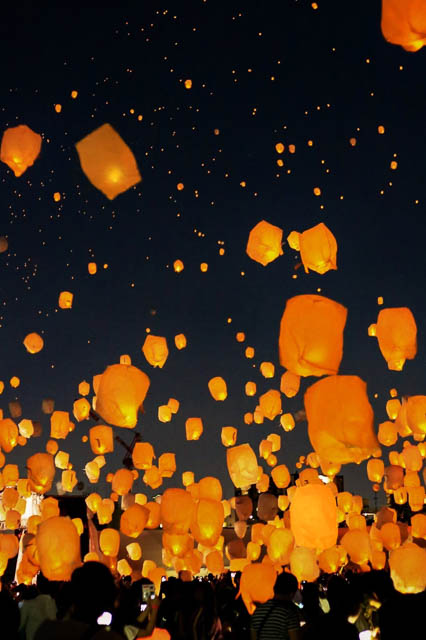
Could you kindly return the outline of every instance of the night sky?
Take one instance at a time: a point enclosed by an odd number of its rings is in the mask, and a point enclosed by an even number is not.
[[[8,401],[19,399],[24,417],[42,421],[43,435],[14,450],[6,460],[19,463],[23,476],[26,456],[43,449],[49,434],[49,417],[41,413],[42,398],[54,397],[57,409],[71,411],[81,381],[99,373],[125,353],[151,377],[151,386],[137,430],[160,453],[176,452],[178,472],[162,486],[181,486],[181,472],[219,476],[228,495],[233,495],[220,434],[222,425],[239,427],[238,443],[250,442],[256,451],[260,440],[273,431],[281,434],[283,443],[277,459],[293,470],[298,457],[311,451],[304,421],[285,434],[277,420],[246,426],[243,413],[254,410],[258,399],[245,396],[244,383],[254,379],[260,392],[279,387],[278,336],[280,319],[288,297],[320,291],[348,308],[341,374],[357,374],[366,381],[377,425],[387,418],[384,407],[393,386],[402,396],[426,393],[425,348],[426,302],[424,292],[425,257],[425,50],[410,54],[384,40],[380,30],[380,1],[354,3],[320,0],[316,11],[308,0],[221,2],[194,0],[175,2],[129,2],[108,8],[34,8],[8,9],[1,26],[1,130],[24,123],[44,137],[40,158],[18,179],[3,162],[0,167],[1,218],[0,233],[8,238],[9,250],[0,255],[0,378],[6,382],[0,405],[8,416]],[[249,230],[262,219],[284,229],[284,240],[292,230],[302,231],[323,221],[338,241],[338,269],[323,276],[297,268],[300,257],[284,243],[284,255],[264,268],[245,253]],[[133,150],[143,181],[111,202],[90,183],[81,170],[74,144],[103,123],[110,123]],[[388,371],[375,339],[367,337],[368,324],[377,321],[377,296],[384,296],[384,307],[408,306],[418,325],[418,354],[400,373]],[[92,490],[82,469],[93,453],[80,439],[94,422],[82,422],[59,447],[69,452],[85,493]],[[152,369],[140,351],[147,331],[167,338],[170,354],[163,369]],[[345,489],[373,497],[364,464],[344,467]],[[211,399],[206,382],[213,376],[223,376],[228,384],[228,399],[221,404]],[[156,410],[172,396],[180,400],[180,412],[167,424],[159,423]],[[185,419],[202,416],[205,431],[198,443],[185,441]],[[46,346],[38,355],[28,355],[21,341],[32,331],[42,334]],[[303,409],[303,391],[317,379],[303,379],[299,394],[290,400],[283,397],[284,412]],[[123,452],[117,445],[101,474],[120,468]],[[58,309],[58,294],[65,289],[75,294],[72,310]],[[262,360],[276,364],[275,378],[266,381],[258,370]],[[173,337],[180,332],[187,336],[188,348],[177,352]],[[172,268],[175,259],[184,261],[185,270],[177,275]],[[89,261],[98,263],[98,273],[91,277],[86,269]],[[253,361],[243,355],[247,344],[257,349]],[[7,382],[15,374],[22,380],[16,391]],[[130,442],[133,432],[116,428],[118,435]],[[153,494],[139,479],[133,490]],[[235,338],[236,331],[245,331],[247,341],[241,345]],[[274,147],[279,141],[287,148],[280,157]],[[200,272],[200,262],[208,263],[208,273]],[[185,79],[192,79],[192,89],[184,88]],[[61,192],[61,202],[54,202],[53,193]]]

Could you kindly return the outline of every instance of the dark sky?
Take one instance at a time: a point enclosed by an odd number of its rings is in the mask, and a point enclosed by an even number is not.
[[[224,2],[193,0],[121,3],[115,7],[32,8],[8,9],[1,28],[1,129],[24,123],[43,135],[42,155],[19,180],[4,165],[0,165],[1,215],[0,233],[9,237],[9,251],[0,255],[0,377],[6,384],[1,406],[18,397],[25,417],[42,420],[44,435],[7,456],[24,470],[26,456],[45,446],[50,420],[40,412],[41,398],[54,397],[57,409],[71,411],[80,380],[89,380],[125,353],[150,376],[152,384],[138,429],[159,453],[176,451],[179,473],[164,485],[180,484],[180,473],[191,468],[197,476],[218,475],[231,493],[220,435],[222,425],[239,427],[238,443],[249,442],[257,449],[260,440],[276,430],[284,442],[278,458],[293,470],[298,456],[311,451],[304,422],[286,435],[277,421],[246,427],[242,416],[255,408],[256,399],[244,396],[245,381],[256,380],[260,392],[279,387],[278,329],[287,298],[318,290],[349,308],[341,373],[358,375],[366,380],[377,423],[386,419],[385,406],[391,386],[408,395],[423,394],[426,386],[424,329],[426,314],[424,290],[425,259],[425,52],[409,53],[384,41],[380,29],[380,1],[353,3],[318,0],[318,11],[306,0]],[[324,221],[338,239],[338,271],[321,276],[294,269],[299,256],[284,244],[284,255],[265,268],[249,259],[245,252],[249,231],[262,218],[282,228],[286,236]],[[88,182],[81,170],[74,143],[108,121],[131,147],[142,173],[143,182],[111,202]],[[418,356],[399,373],[389,372],[375,340],[367,336],[367,326],[377,319],[377,296],[384,296],[385,306],[409,306],[418,324]],[[162,370],[152,369],[140,352],[147,330],[167,337],[171,356]],[[82,469],[93,454],[80,440],[91,424],[84,422],[60,446],[70,453],[79,477],[88,486]],[[364,465],[344,468],[346,489],[372,497]],[[229,396],[223,404],[213,401],[206,384],[216,374],[227,379]],[[184,424],[191,415],[204,418],[204,434],[199,442],[186,442]],[[178,397],[181,409],[169,425],[157,422],[157,406]],[[21,342],[31,330],[43,334],[46,348],[36,356],[28,355]],[[74,307],[68,312],[57,309],[58,293],[64,289],[74,292]],[[304,390],[315,380],[307,379],[297,397],[283,402],[285,412],[302,409]],[[257,369],[263,360],[275,362],[276,378],[265,381]],[[173,336],[184,332],[189,346],[179,353],[174,347]],[[285,143],[284,168],[277,167],[276,142]],[[108,470],[121,466],[120,450],[109,457]],[[93,259],[100,267],[96,276],[88,276],[86,264]],[[253,362],[243,357],[246,344],[257,348]],[[23,381],[15,392],[6,382],[16,374]],[[186,269],[177,276],[171,266],[180,257]],[[236,331],[246,332],[245,345],[235,342]],[[200,262],[208,262],[208,273],[200,273]],[[63,195],[60,203],[52,201],[56,190]],[[186,78],[192,79],[192,90],[183,88]],[[296,154],[288,154],[288,144],[296,144]],[[323,190],[320,198],[312,194],[316,185]],[[132,432],[116,429],[128,441]],[[398,160],[398,170],[390,170],[391,160]],[[385,135],[378,135],[377,125],[385,126]]]

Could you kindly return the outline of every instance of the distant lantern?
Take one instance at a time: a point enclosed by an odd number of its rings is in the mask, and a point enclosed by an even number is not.
[[[291,527],[298,546],[324,550],[336,544],[338,532],[337,523],[337,511],[335,499],[329,488],[324,484],[308,484],[297,488],[293,496],[290,508]]]
[[[236,445],[235,444],[237,439],[237,430],[235,427],[229,426],[227,427],[223,427],[221,431],[221,440],[223,445],[227,447]]]
[[[393,44],[399,45],[407,51],[415,52],[422,48],[426,43],[426,10],[423,2],[418,0],[404,0],[404,3],[397,0],[382,0],[382,7],[381,28],[384,39]]]
[[[276,152],[279,154],[281,154],[283,153],[285,149],[284,144],[283,144],[280,142],[275,145]]]
[[[389,308],[383,309],[379,312],[376,327],[376,335],[378,340],[380,351],[387,362],[389,370],[401,371],[407,359],[412,359],[416,356],[417,350],[417,326],[413,315],[409,308],[404,307],[402,308]]]
[[[227,386],[225,381],[222,377],[218,376],[209,380],[208,385],[209,391],[213,398],[217,401],[224,401],[227,397]]]
[[[70,292],[66,291],[62,291],[59,296],[58,304],[61,309],[70,309],[72,308],[73,300],[73,294]]]
[[[191,79],[187,79],[184,81],[184,85],[186,89],[191,89],[192,87],[192,81]]]
[[[275,367],[273,363],[269,362],[262,362],[260,365],[260,371],[262,375],[266,378],[270,378],[274,377],[275,373]]]
[[[252,381],[248,381],[245,385],[245,392],[247,396],[254,396],[256,393],[257,388],[256,383]]]
[[[26,171],[28,167],[32,166],[39,155],[41,148],[42,140],[41,136],[33,131],[26,125],[20,125],[6,129],[3,134],[0,151],[0,160],[9,166],[14,173],[15,177],[19,177]]]
[[[317,295],[299,295],[288,300],[281,320],[279,340],[279,346],[280,364],[295,374],[303,376],[319,376],[336,373],[339,368],[343,353],[343,331],[345,326],[347,314],[346,308],[330,299]]]
[[[35,333],[30,333],[24,339],[23,343],[27,351],[31,354],[35,354],[39,352],[43,349],[44,343],[43,338],[39,334]]]
[[[222,532],[224,517],[224,512],[222,502],[205,498],[201,498],[196,505],[193,518],[191,524],[191,532],[197,542],[209,547],[214,547],[218,541]]]
[[[162,476],[168,478],[172,477],[176,470],[176,463],[175,454],[170,452],[166,452],[161,455],[158,460],[158,464],[159,470]]]
[[[282,375],[280,385],[280,390],[285,396],[290,398],[296,396],[299,390],[300,386],[300,376],[289,371],[287,371]]]
[[[232,481],[237,488],[248,487],[257,482],[258,471],[258,467],[256,455],[249,444],[243,444],[227,449],[227,461],[228,471]]]
[[[177,334],[174,339],[176,348],[179,350],[184,349],[187,345],[187,340],[185,335],[183,334]]]
[[[70,431],[70,424],[69,413],[65,411],[54,411],[51,415],[50,422],[51,428],[50,437],[57,439],[65,439],[68,435]]]
[[[36,542],[37,554],[40,564],[41,571],[46,578],[51,581],[70,581],[73,570],[81,564],[80,551],[80,539],[76,528],[71,519],[67,517],[56,516],[43,521],[38,527],[36,535]]]
[[[255,261],[265,266],[283,254],[282,247],[282,239],[283,231],[278,227],[271,224],[262,219],[250,232],[246,251],[249,257]]]
[[[148,363],[155,367],[163,367],[169,355],[166,338],[160,336],[156,336],[152,334],[148,334],[145,339],[142,349],[144,355]]]
[[[284,413],[280,418],[280,423],[284,430],[288,432],[293,430],[295,426],[295,421],[293,415],[290,413]]]
[[[106,425],[97,425],[90,428],[89,433],[89,437],[91,449],[94,454],[101,455],[112,452],[114,449],[114,445],[113,432],[111,427]]]
[[[260,408],[264,417],[270,420],[273,420],[281,413],[282,409],[281,395],[279,391],[274,389],[270,389],[269,391],[259,397],[259,402]]]
[[[108,366],[104,373],[100,376],[96,399],[96,410],[104,420],[115,426],[127,428],[133,428],[137,425],[138,412],[142,407],[151,382],[147,375],[137,368],[131,365],[116,364]]]
[[[20,384],[20,378],[16,376],[12,376],[10,379],[10,386],[13,388],[18,388]]]
[[[178,412],[180,404],[178,400],[174,398],[169,398],[167,405],[169,406],[172,413],[172,414],[176,414]]]
[[[366,383],[356,376],[329,376],[313,384],[305,393],[305,407],[308,424],[308,434],[312,445],[316,452],[322,459],[333,463],[344,464],[352,462],[359,463],[363,460],[380,451],[379,445],[373,429],[373,411],[366,392]]]
[[[184,264],[182,261],[178,259],[179,260],[175,260],[173,264],[174,270],[176,273],[180,273],[184,268]]]
[[[117,196],[140,182],[141,178],[135,158],[131,150],[121,137],[110,124],[104,124],[89,134],[75,145],[79,156],[81,167],[88,180],[108,198],[112,200]]]
[[[194,417],[192,418],[188,418],[185,423],[186,437],[187,440],[198,440],[201,436],[203,432],[203,423],[201,418]]]
[[[88,273],[91,275],[95,275],[97,272],[97,264],[94,262],[89,262],[88,265]]]

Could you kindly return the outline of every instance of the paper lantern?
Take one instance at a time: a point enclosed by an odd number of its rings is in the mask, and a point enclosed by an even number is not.
[[[234,530],[237,537],[242,539],[245,537],[247,530],[247,522],[245,521],[236,521],[234,524]]]
[[[90,182],[105,195],[108,199],[112,200],[116,197],[141,181],[141,177],[133,153],[124,141],[111,125],[104,124],[86,136],[75,145],[78,153],[82,170]]]
[[[346,308],[330,299],[316,295],[299,295],[288,300],[281,320],[279,340],[279,355],[281,365],[293,373],[305,377],[310,375],[319,376],[337,373],[343,354],[343,331],[345,326],[347,314]]]
[[[299,248],[302,262],[306,273],[310,270],[323,274],[330,270],[336,270],[337,266],[336,262],[337,244],[335,237],[325,224],[319,222],[319,224],[299,234]]]
[[[31,354],[35,354],[39,352],[43,349],[44,342],[42,338],[39,334],[35,333],[30,333],[24,339],[23,343],[27,351]]]
[[[222,553],[217,550],[214,550],[207,554],[205,564],[206,562],[206,567],[209,573],[211,573],[214,575],[219,575],[224,572],[224,568],[223,557]]]
[[[338,532],[336,503],[332,493],[326,485],[320,484],[307,484],[296,489],[293,496],[290,507],[291,528],[298,546],[323,550],[336,544]]]
[[[141,534],[148,520],[149,514],[149,510],[144,507],[137,504],[128,507],[121,516],[120,523],[120,531],[124,534],[131,537],[136,538]]]
[[[176,470],[176,462],[174,453],[163,453],[159,458],[158,462],[159,470],[162,476],[168,478],[172,477]]]
[[[224,401],[227,397],[227,386],[225,380],[221,377],[217,376],[209,380],[208,385],[209,390],[212,397],[217,401]]]
[[[274,564],[287,565],[290,561],[290,556],[293,550],[295,543],[293,534],[291,530],[283,528],[284,529],[277,529],[271,533],[267,545],[267,552],[270,559]]]
[[[58,302],[58,306],[62,309],[70,309],[72,308],[73,298],[73,294],[70,292],[66,291],[62,291],[59,296]]]
[[[407,51],[417,51],[423,47],[426,43],[426,8],[422,0],[404,0],[404,3],[397,0],[382,0],[382,9],[381,26],[383,37],[389,42],[393,44],[399,45]]]
[[[426,396],[422,395],[423,396],[412,396],[407,398],[406,402],[404,402],[400,414],[405,410],[406,420],[411,431],[415,434],[426,434]],[[400,416],[398,416],[398,421],[400,420]]]
[[[131,365],[116,364],[108,366],[100,377],[98,389],[96,391],[96,411],[108,422],[115,426],[129,428],[135,428],[138,418],[138,412],[142,407],[151,382],[147,375],[137,368]]]
[[[47,453],[37,453],[28,458],[26,463],[29,483],[32,491],[33,491],[39,494],[43,494],[50,490],[55,473],[55,469],[52,456]]]
[[[148,469],[152,467],[152,461],[155,456],[153,446],[148,442],[137,442],[134,447],[132,454],[132,458],[133,464],[136,469]]]
[[[50,437],[57,439],[65,439],[68,435],[70,431],[70,426],[69,413],[65,411],[54,411],[51,416],[50,421],[51,428]]]
[[[34,425],[32,421],[28,419],[24,419],[19,422],[18,426],[20,435],[29,438],[34,434]]]
[[[59,581],[63,580],[70,581],[73,570],[81,564],[80,551],[80,540],[76,528],[70,518],[66,517],[55,516],[43,521],[38,527],[36,535],[36,542],[37,552],[41,570],[43,574],[48,580]]]
[[[182,484],[186,487],[194,483],[194,473],[191,471],[186,471],[182,473]]]
[[[243,444],[227,449],[227,465],[229,474],[232,481],[237,488],[247,487],[257,482],[258,468],[256,455],[249,444]]]
[[[264,416],[265,417],[270,420],[274,420],[276,416],[280,414],[282,410],[281,395],[279,391],[272,389],[267,392],[259,397],[259,402],[260,408]]]
[[[262,362],[260,365],[260,371],[264,378],[273,378],[275,374],[275,367],[273,363],[269,362]]]
[[[220,481],[215,477],[208,476],[201,479],[198,484],[199,490],[199,499],[209,499],[217,501],[222,501],[222,487]]]
[[[2,450],[6,453],[10,453],[17,444],[19,435],[18,428],[14,421],[9,418],[4,419],[0,419],[0,446]]]
[[[167,405],[162,405],[158,407],[158,418],[160,422],[166,423],[171,421],[171,420],[172,413],[170,407]]]
[[[290,556],[290,572],[297,577],[298,582],[306,581],[309,582],[313,582],[319,577],[319,569],[315,552],[313,549],[302,547],[296,547],[292,552]]]
[[[422,469],[423,464],[423,460],[421,454],[419,450],[416,446],[409,446],[404,448],[401,454],[404,463],[407,471],[418,471]]]
[[[380,530],[381,537],[384,547],[389,551],[393,550],[399,547],[401,543],[401,534],[399,526],[395,523],[389,522],[383,525]]]
[[[414,543],[406,542],[405,544],[390,553],[389,560],[390,573],[395,589],[400,592],[406,594],[422,593],[426,587],[426,550]]]
[[[261,493],[258,498],[257,511],[258,516],[260,520],[271,521],[275,518],[278,513],[278,501],[277,496],[270,493]]]
[[[142,349],[144,355],[148,363],[155,367],[163,367],[168,357],[169,352],[168,351],[166,337],[156,336],[152,334],[148,334],[145,339]]]
[[[278,227],[271,224],[262,219],[250,232],[246,250],[248,256],[253,260],[265,266],[283,254],[282,247],[282,239],[283,231]]]
[[[394,465],[390,465],[385,468],[385,476],[387,488],[391,490],[395,490],[403,485],[404,479],[404,475],[403,470],[400,466]]]
[[[244,495],[240,496],[235,496],[235,508],[238,520],[243,521],[247,520],[252,514],[253,510],[253,503],[251,499],[248,495]]]
[[[408,494],[407,489],[404,487],[398,487],[394,492],[393,494],[394,500],[396,504],[401,505],[405,504],[407,502]]]
[[[373,428],[373,411],[368,399],[366,391],[366,383],[356,376],[330,376],[315,383],[306,391],[304,399],[308,426],[308,432],[311,444],[321,458],[334,463],[343,464],[354,462],[358,463],[374,454],[379,454],[380,450]]]
[[[259,445],[259,456],[265,459],[266,460],[271,455],[272,449],[272,444],[270,441],[266,440],[262,440]]]
[[[73,414],[78,423],[79,422],[89,419],[91,408],[90,403],[84,398],[80,398],[73,403]]]
[[[299,390],[300,386],[300,376],[289,371],[286,371],[281,378],[280,386],[280,390],[285,396],[290,398],[296,396]]]
[[[238,432],[236,428],[230,426],[228,427],[223,427],[221,431],[221,441],[223,445],[227,447],[235,445],[237,438],[237,434]]]
[[[153,502],[147,502],[144,506],[149,512],[148,520],[145,526],[146,529],[155,529],[159,527],[161,520],[161,507],[159,503]]]
[[[28,167],[32,166],[39,155],[41,149],[42,139],[40,135],[36,133],[26,125],[20,125],[6,129],[3,134],[0,151],[0,160],[6,164],[14,173],[15,177],[19,177],[25,172]]]
[[[384,465],[383,460],[379,459],[370,459],[367,464],[367,472],[368,478],[371,482],[375,482],[380,483],[383,477],[384,473]]]
[[[186,437],[187,440],[198,440],[201,436],[203,432],[203,423],[201,418],[194,417],[192,418],[188,418],[185,423]]]
[[[224,517],[224,512],[222,503],[216,500],[201,498],[195,507],[191,524],[191,532],[197,542],[209,547],[215,546],[222,532]]]
[[[6,487],[15,487],[19,479],[19,467],[15,464],[8,464],[4,466],[2,473],[3,475],[3,482]]]
[[[284,431],[288,432],[293,430],[295,426],[295,421],[293,415],[290,413],[284,413],[280,418],[280,423],[284,430]]]
[[[423,486],[413,487],[408,489],[408,499],[409,505],[412,511],[420,511],[423,509],[425,498],[425,490]]]
[[[112,482],[112,491],[116,493],[120,496],[126,495],[131,489],[134,481],[134,476],[132,472],[128,469],[123,468],[116,471],[113,477]]]
[[[414,538],[426,539],[426,515],[422,514],[417,514],[411,517],[411,533]]]
[[[90,428],[89,433],[89,438],[91,449],[94,454],[101,454],[101,455],[112,452],[114,448],[113,432],[111,427],[104,425],[97,425]]]
[[[341,565],[341,552],[336,545],[324,550],[319,554],[318,559],[318,564],[320,569],[326,573],[333,573],[337,572]]]
[[[131,543],[130,543],[126,546],[126,550],[128,554],[130,559],[133,561],[137,561],[141,559],[142,555],[142,550],[139,543],[135,542]]]
[[[417,326],[413,315],[409,308],[391,308],[383,309],[379,312],[376,327],[376,334],[378,341],[380,350],[384,358],[387,361],[389,370],[401,371],[407,359],[412,359],[416,356],[417,350]]]
[[[193,549],[193,541],[190,536],[186,533],[182,534],[173,533],[169,533],[165,532],[162,536],[162,544],[164,549],[170,552],[171,555],[175,557],[182,558]]]
[[[379,443],[385,446],[391,446],[397,442],[398,436],[397,429],[393,422],[389,421],[385,421],[379,425],[378,435],[378,439]]]
[[[167,403],[171,410],[172,414],[176,414],[178,412],[180,404],[179,401],[174,398],[169,398],[168,403]]]
[[[85,472],[88,479],[90,483],[97,483],[99,479],[100,475],[100,469],[98,465],[95,461],[89,461],[85,466]]]
[[[96,493],[90,493],[85,500],[87,506],[92,512],[96,513],[98,508],[102,502],[102,499],[100,495]]]
[[[100,533],[99,540],[99,544],[100,548],[104,555],[111,557],[116,557],[118,554],[120,546],[120,536],[119,532],[115,529],[111,528],[105,528]]]
[[[165,491],[162,497],[161,504],[161,520],[164,530],[176,533],[187,533],[193,518],[195,507],[192,497],[188,492],[182,489],[172,488]]]
[[[371,558],[371,546],[369,537],[367,532],[362,530],[350,530],[341,538],[341,543],[344,548],[353,562],[364,566]]]
[[[61,482],[63,490],[67,492],[72,492],[77,483],[77,479],[76,474],[74,470],[63,470],[61,478]]]
[[[49,415],[53,413],[55,407],[55,403],[54,399],[50,398],[46,398],[42,400],[42,410],[45,414]]]
[[[275,467],[271,473],[272,478],[277,488],[286,488],[290,483],[291,477],[287,466],[283,464]]]
[[[108,498],[102,500],[98,507],[96,512],[99,524],[102,525],[110,523],[112,519],[112,515],[114,511],[115,506],[112,500]]]
[[[275,594],[273,590],[276,579],[276,572],[272,565],[262,564],[249,564],[245,566],[241,574],[240,587],[241,596],[250,615],[255,611],[255,603],[263,603],[273,598]]]

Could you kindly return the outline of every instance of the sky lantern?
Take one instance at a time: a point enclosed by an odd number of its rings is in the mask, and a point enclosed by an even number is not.
[[[324,484],[307,484],[296,489],[293,496],[290,507],[291,528],[298,546],[324,550],[336,544],[338,532],[337,523],[337,513],[336,502],[330,489]]]
[[[292,232],[287,240],[292,248],[300,251],[301,258],[306,274],[310,270],[318,273],[323,274],[330,270],[337,270],[336,258],[337,252],[337,243],[333,234],[323,222],[299,234],[295,244],[293,235],[297,232]]]
[[[148,510],[149,514],[147,522],[145,526],[146,529],[155,529],[159,527],[161,520],[161,506],[156,502],[148,502],[143,506]]]
[[[119,532],[115,529],[111,528],[107,528],[100,531],[99,542],[100,548],[103,554],[109,557],[116,557],[118,554],[120,546],[120,536]]]
[[[198,484],[199,488],[199,498],[202,499],[204,498],[217,501],[222,501],[222,493],[223,493],[221,484],[217,477],[207,476],[199,480]]]
[[[80,382],[78,386],[78,391],[81,396],[87,396],[90,392],[90,385],[87,381],[83,380],[85,381]]]
[[[134,478],[133,473],[128,469],[123,468],[116,471],[113,477],[112,482],[112,491],[117,493],[118,495],[123,496],[127,494],[131,489],[133,484]]]
[[[114,511],[115,506],[113,501],[108,498],[104,498],[98,506],[96,512],[99,524],[102,525],[110,523],[112,519],[112,515]]]
[[[371,557],[371,547],[369,535],[365,530],[350,530],[341,538],[341,543],[344,548],[353,562],[362,565],[367,564]]]
[[[221,431],[221,441],[223,445],[227,447],[235,445],[237,439],[237,435],[238,431],[235,427],[230,426],[228,427],[223,427]]]
[[[50,437],[57,439],[65,439],[68,435],[70,430],[70,426],[69,413],[65,411],[54,411],[51,415],[50,422],[51,428]]]
[[[389,308],[383,309],[379,312],[376,327],[376,336],[378,340],[380,350],[384,358],[387,362],[390,370],[398,371],[402,370],[407,359],[412,359],[416,356],[417,350],[417,326],[413,315],[409,308],[404,307],[402,308]]]
[[[87,462],[85,466],[85,472],[88,479],[90,483],[94,484],[98,482],[99,481],[100,473],[100,469],[97,463],[93,460],[88,462]]]
[[[37,553],[42,573],[48,580],[55,581],[70,581],[73,570],[81,564],[80,551],[80,539],[77,531],[71,519],[67,517],[54,516],[44,521],[38,526],[36,537],[36,543]]]
[[[141,178],[135,158],[131,150],[121,137],[110,124],[104,124],[86,136],[75,145],[78,153],[82,170],[90,182],[107,197],[111,200],[140,182]]]
[[[255,611],[255,603],[264,603],[274,597],[274,586],[276,579],[276,574],[274,566],[263,563],[256,563],[254,564],[247,564],[242,571],[240,583],[240,589],[241,597],[250,615]]]
[[[176,348],[180,350],[184,349],[187,345],[187,340],[185,335],[183,334],[177,334],[174,339]]]
[[[288,469],[286,465],[282,463],[282,465],[277,466],[271,471],[271,475],[274,482],[277,488],[286,488],[290,483],[291,477]]]
[[[426,395],[409,396],[403,404],[402,409],[405,409],[406,419],[409,427],[414,434],[426,434]],[[398,420],[401,418],[398,415]]]
[[[0,160],[6,164],[14,173],[15,177],[19,177],[25,172],[28,167],[32,166],[39,155],[41,149],[42,139],[40,135],[36,133],[26,125],[20,125],[6,129],[3,134],[0,151]]]
[[[250,397],[255,395],[257,387],[255,382],[251,381],[248,381],[245,385],[245,391],[246,395]]]
[[[317,454],[323,459],[333,463],[344,464],[351,462],[359,462],[381,451],[373,427],[373,411],[366,392],[366,383],[357,376],[329,376],[311,385],[306,392],[304,397],[306,414],[308,423],[308,432],[311,443]]]
[[[420,538],[426,540],[426,514],[417,514],[411,517],[411,528],[412,526],[411,533],[414,538]]]
[[[180,273],[184,268],[184,263],[180,260],[179,259],[174,261],[173,266],[174,270],[176,273]]]
[[[284,430],[288,432],[293,430],[295,426],[295,421],[293,415],[290,413],[284,413],[280,418],[280,423]]]
[[[286,397],[290,398],[296,396],[299,390],[300,386],[300,376],[289,371],[286,371],[281,377],[280,390]]]
[[[120,523],[120,531],[124,534],[131,537],[136,538],[141,534],[145,526],[149,516],[149,511],[144,507],[135,503],[127,508],[121,516]]]
[[[95,275],[97,272],[97,264],[94,262],[89,262],[88,265],[88,273],[91,275]]]
[[[208,383],[208,387],[211,395],[216,401],[224,401],[227,397],[227,386],[225,380],[221,377],[217,376],[210,379]]]
[[[247,487],[257,482],[258,471],[258,467],[256,455],[249,444],[241,444],[227,449],[227,463],[228,471],[232,481],[237,488]]]
[[[141,559],[142,555],[142,550],[139,543],[135,542],[133,542],[126,545],[126,550],[128,554],[130,559],[133,561],[137,561]]]
[[[60,469],[64,469],[64,470],[68,468],[69,460],[69,453],[64,451],[58,451],[55,457],[55,466]]]
[[[383,445],[388,447],[394,445],[397,441],[398,437],[397,428],[393,422],[389,421],[384,422],[379,424],[378,439],[379,443]]]
[[[127,428],[135,428],[138,418],[138,412],[142,407],[151,382],[147,375],[139,369],[131,365],[116,364],[108,366],[99,379],[99,385],[96,394],[96,410],[104,420],[115,426]]]
[[[304,581],[313,582],[319,577],[319,569],[315,552],[313,549],[302,547],[296,547],[292,552],[290,558],[290,570],[296,577],[299,582]]]
[[[408,594],[422,593],[426,587],[426,550],[411,542],[407,542],[390,553],[389,560],[390,573],[395,589],[401,593]]]
[[[164,530],[182,534],[187,533],[194,516],[195,504],[190,494],[183,489],[176,488],[172,488],[166,490],[163,494],[161,502],[161,520]]]
[[[272,389],[267,392],[259,397],[259,403],[263,416],[270,420],[274,420],[282,411],[281,395],[279,391],[274,389]]]
[[[76,472],[71,469],[67,469],[62,472],[61,481],[62,487],[64,491],[68,492],[72,492],[78,481],[76,476]]]
[[[155,367],[163,367],[169,355],[166,338],[160,336],[156,336],[152,334],[148,334],[145,339],[142,349],[144,355],[148,363]]]
[[[271,224],[262,219],[250,232],[246,252],[251,259],[265,266],[283,254],[282,247],[282,239],[283,231],[278,227]]]
[[[383,37],[389,42],[393,44],[399,45],[407,51],[414,52],[422,48],[426,43],[426,8],[422,0],[404,0],[404,3],[397,0],[382,0],[382,9],[381,26]]]
[[[279,355],[281,365],[293,373],[304,377],[312,375],[317,376],[337,373],[339,368],[343,353],[343,331],[345,326],[347,314],[346,308],[330,299],[317,295],[299,295],[288,300],[281,320],[279,340]]]
[[[89,433],[89,439],[91,448],[93,453],[102,455],[113,451],[114,447],[113,432],[111,427],[106,425],[97,425],[90,428]]]
[[[380,483],[382,480],[384,473],[384,462],[380,459],[373,458],[368,461],[367,466],[367,472],[368,478],[371,482],[375,482]]]
[[[63,291],[59,294],[58,305],[61,309],[70,309],[72,308],[73,300],[73,293],[72,293],[68,291]]]
[[[153,446],[148,442],[137,442],[134,447],[132,454],[132,460],[134,465],[136,469],[149,469],[152,465],[152,461],[155,456]]]
[[[43,338],[39,334],[35,333],[30,333],[24,339],[23,343],[27,351],[31,354],[35,354],[39,352],[43,349],[44,343]]]
[[[224,571],[223,555],[219,550],[214,550],[207,554],[205,562],[208,572],[214,575],[221,575]]]
[[[389,551],[393,550],[399,547],[401,543],[401,532],[399,527],[397,523],[388,522],[383,525],[380,530],[381,539],[385,548]]]
[[[423,460],[420,452],[418,447],[410,445],[404,448],[401,454],[403,460],[405,464],[407,471],[421,471],[423,464]]]
[[[192,417],[187,419],[185,423],[186,439],[190,441],[198,440],[201,436],[203,432],[203,423],[201,418],[196,417]]]
[[[162,476],[168,478],[172,477],[176,470],[176,465],[175,454],[171,452],[167,452],[160,455],[158,462],[159,469]]]
[[[80,398],[73,403],[73,414],[78,423],[79,422],[89,419],[91,408],[90,404],[86,398]]]
[[[15,422],[11,418],[0,419],[0,446],[4,453],[10,453],[15,447],[17,445],[19,432],[18,428]]]
[[[277,564],[285,565],[289,563],[291,553],[295,545],[294,535],[290,529],[283,528],[274,530],[269,537],[267,544],[267,552],[272,563]]]
[[[171,408],[167,405],[160,405],[158,408],[158,418],[160,422],[166,423],[171,421],[172,413]]]
[[[191,525],[191,532],[197,542],[209,547],[214,547],[219,539],[222,532],[224,517],[223,505],[220,501],[207,498],[201,498],[196,504]]]
[[[265,492],[261,492],[259,496],[257,507],[257,512],[259,519],[268,522],[274,520],[278,513],[278,501],[277,497],[271,493]]]
[[[275,366],[270,362],[262,362],[260,365],[260,371],[262,375],[266,378],[270,378],[274,377],[275,373]]]

